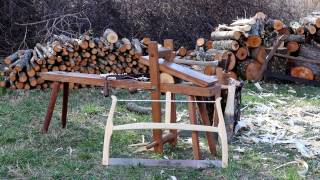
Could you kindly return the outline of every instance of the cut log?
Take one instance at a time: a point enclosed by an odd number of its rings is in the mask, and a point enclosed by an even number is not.
[[[187,49],[184,47],[180,47],[178,51],[177,52],[178,55],[183,57],[186,56],[187,52]]]
[[[167,83],[174,84],[175,82],[175,81],[174,77],[167,73],[161,73],[160,76],[160,82],[163,83]]]
[[[269,28],[273,28],[271,29],[277,30],[277,31],[282,29],[284,25],[282,21],[280,20],[274,19],[270,19],[266,22],[266,26]]]
[[[25,50],[21,50],[17,51],[11,55],[5,58],[4,60],[4,64],[8,65],[13,63],[17,61],[19,58],[19,56],[23,55],[24,51]]]
[[[247,66],[245,74],[246,80],[251,80],[256,81],[261,68],[261,64],[259,63],[260,62],[254,61]]]
[[[214,66],[206,66],[204,69],[204,74],[212,76],[216,74],[216,68],[218,67]]]
[[[262,40],[260,36],[254,35],[253,36],[249,36],[246,41],[245,43],[248,48],[254,48],[258,47],[262,44]]]
[[[248,51],[247,48],[243,47],[241,47],[237,50],[236,55],[237,59],[240,60],[245,60],[246,59],[248,55]]]
[[[287,51],[290,53],[295,52],[299,50],[299,44],[298,43],[294,41],[291,41],[287,43],[286,48],[287,46]]]
[[[237,68],[237,71],[239,75],[243,78],[247,80],[256,80],[257,77],[259,73],[262,66],[258,61],[252,59],[248,59],[244,61],[239,61]]]
[[[317,28],[313,25],[312,26],[311,24],[307,26],[307,28],[308,32],[312,35],[316,33],[317,32]]]
[[[299,23],[300,22],[293,21],[292,23],[291,21],[289,27],[292,29],[295,34],[299,35],[303,35],[305,31],[304,29],[306,28]]]
[[[239,45],[237,41],[231,40],[222,40],[220,41],[213,41],[212,44],[212,48],[220,50],[228,50],[235,51],[239,49]]]
[[[32,50],[26,50],[24,54],[19,62],[15,67],[14,69],[18,72],[22,71],[25,67],[26,69],[27,64],[27,62],[28,64],[32,56]]]
[[[62,47],[59,41],[54,41],[52,44],[53,50],[58,53],[62,51],[63,48]]]
[[[116,32],[115,32],[111,29],[106,29],[103,34],[103,38],[105,39],[110,43],[116,43],[118,40],[118,36]]]
[[[308,16],[303,18],[301,19],[303,20],[301,20],[304,25],[311,24],[315,25],[317,28],[320,28],[320,17],[318,16]]]
[[[211,33],[211,39],[214,40],[226,40],[230,39],[235,40],[239,40],[241,36],[241,32],[237,31],[215,31]]]
[[[266,50],[264,46],[260,46],[260,47],[252,49],[251,52],[251,57],[261,64],[264,64],[267,55]]]
[[[212,40],[208,40],[206,43],[206,48],[207,50],[212,49],[213,49],[212,43],[213,41]]]
[[[205,39],[203,38],[198,38],[196,41],[196,46],[200,47],[204,46],[205,42]]]
[[[311,69],[308,68],[303,66],[299,66],[297,67],[293,67],[290,72],[291,76],[304,79],[308,80],[312,80],[314,79],[314,75]]]
[[[18,78],[19,82],[25,83],[23,82],[25,82],[29,79],[28,78],[25,72],[22,72],[18,73],[19,80]]]
[[[121,40],[124,45],[126,50],[131,50],[132,49],[132,45],[129,39],[126,38],[122,38]]]

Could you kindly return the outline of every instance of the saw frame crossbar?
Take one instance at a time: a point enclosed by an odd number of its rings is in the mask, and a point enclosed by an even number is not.
[[[113,119],[116,107],[118,101],[116,96],[112,96],[112,104],[108,116],[105,128],[104,142],[103,149],[103,154],[102,165],[136,165],[141,164],[147,166],[175,166],[188,167],[201,168],[211,166],[219,166],[225,168],[228,164],[228,148],[227,135],[223,115],[220,102],[222,98],[217,98],[215,101],[216,110],[219,120],[217,127],[213,126],[199,125],[187,124],[175,123],[171,123],[167,120],[165,120],[165,123],[137,123],[118,125],[113,125]],[[193,131],[204,132],[214,132],[218,133],[220,140],[222,152],[222,157],[221,161],[199,160],[157,160],[137,159],[109,158],[110,150],[110,146],[111,138],[113,131],[126,130],[138,130],[140,129],[148,129],[179,130]],[[171,111],[166,106],[166,113]]]

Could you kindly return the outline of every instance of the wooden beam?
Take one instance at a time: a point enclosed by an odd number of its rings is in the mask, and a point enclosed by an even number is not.
[[[109,165],[128,166],[141,166],[139,165],[146,166],[151,166],[162,167],[160,166],[167,167],[177,167],[196,168],[200,169],[211,167],[213,166],[218,167],[222,167],[222,164],[220,160],[163,160],[143,159],[139,159],[119,158],[110,158],[110,160]]]
[[[157,42],[151,41],[148,46],[148,50],[150,57],[150,79],[152,87],[151,98],[153,100],[160,100],[160,75],[158,59],[159,59],[158,54],[158,47]],[[161,103],[159,102],[153,102],[151,103],[152,111],[152,122],[157,123],[161,122]],[[154,129],[153,132],[153,140],[157,142],[161,142],[162,140],[162,131],[159,129]],[[163,144],[159,143],[154,148],[156,153],[163,153]]]

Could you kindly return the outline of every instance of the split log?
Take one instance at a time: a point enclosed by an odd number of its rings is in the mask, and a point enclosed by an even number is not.
[[[231,40],[222,40],[220,41],[213,41],[212,44],[212,48],[220,50],[228,50],[235,51],[239,49],[239,45],[237,41]]]
[[[230,39],[235,40],[239,40],[241,36],[241,32],[237,31],[215,31],[211,33],[211,39],[214,40],[225,40]]]
[[[260,46],[260,47],[252,49],[251,52],[251,57],[261,64],[264,64],[266,59],[267,54],[266,51],[265,47],[264,46]]]
[[[243,25],[231,26],[223,25],[219,25],[217,29],[217,31],[234,31],[245,32],[249,32],[251,30],[251,26],[247,24]]]
[[[103,34],[103,38],[104,38],[110,43],[116,43],[118,41],[118,37],[117,33],[116,33],[111,29],[106,29]]]

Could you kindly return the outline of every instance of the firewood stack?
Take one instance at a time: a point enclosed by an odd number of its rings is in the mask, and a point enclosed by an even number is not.
[[[206,40],[203,38],[199,38],[196,43],[195,55],[197,60],[216,60],[227,59],[229,56],[230,62],[228,69],[229,71],[227,75],[235,79],[239,76],[247,80],[256,80],[257,75],[261,68],[266,58],[266,48],[265,44],[273,44],[269,40],[271,36],[277,36],[280,32],[284,25],[281,20],[271,19],[261,12],[258,12],[254,17],[247,19],[240,19],[235,21],[229,25],[219,25],[211,34],[210,40]],[[209,67],[205,67],[204,72],[209,75],[215,75],[218,77],[226,75],[221,68]]]
[[[45,89],[49,87],[49,82],[45,82],[39,75],[41,72],[56,71],[79,72],[92,74],[111,73],[121,74],[125,73],[134,75],[148,72],[148,68],[138,62],[139,56],[142,55],[142,49],[140,45],[140,41],[137,39],[130,40],[126,38],[118,39],[118,35],[110,29],[107,29],[104,33],[102,37],[97,38],[87,34],[82,35],[79,39],[75,39],[62,35],[54,36],[52,42],[50,42],[45,45],[37,43],[35,49],[20,50],[5,58],[4,62],[7,66],[0,75],[4,76],[4,80],[0,84],[3,87],[9,87],[12,89]],[[74,88],[84,87],[85,85],[74,84],[69,87]]]
[[[285,42],[285,46],[287,50],[288,55],[295,57],[293,58],[288,57],[286,58],[281,58],[287,60],[287,73],[294,77],[300,78],[308,80],[320,80],[320,65],[316,63],[311,63],[307,60],[309,60],[320,63],[320,12],[314,12],[309,15],[305,17],[301,18],[299,22],[297,21],[291,22],[289,26],[286,26],[285,32],[288,36]]]

